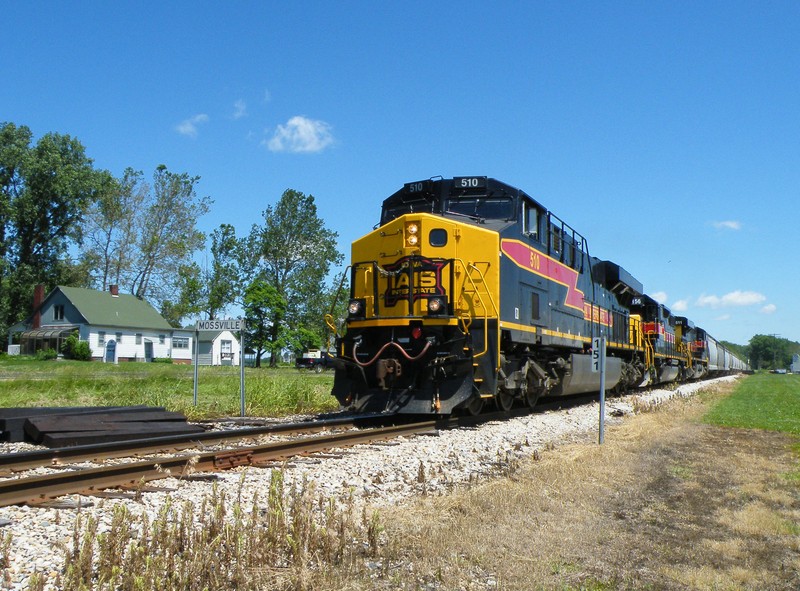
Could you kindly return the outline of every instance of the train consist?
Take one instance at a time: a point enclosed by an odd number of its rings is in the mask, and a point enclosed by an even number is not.
[[[516,401],[533,407],[540,398],[599,391],[601,374],[592,370],[591,339],[604,336],[607,344],[606,388],[622,391],[651,384],[686,380],[746,369],[745,364],[706,332],[645,294],[641,283],[618,264],[590,256],[587,239],[523,191],[488,177],[458,177],[410,182],[383,202],[380,223],[375,229],[352,244],[348,313],[344,327],[336,327],[330,316],[327,323],[337,332],[333,393],[342,406],[353,410],[423,414],[479,413],[488,401],[507,411]]]

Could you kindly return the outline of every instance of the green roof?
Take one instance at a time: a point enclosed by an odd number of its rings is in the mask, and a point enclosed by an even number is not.
[[[59,289],[75,307],[90,325],[171,330],[172,326],[146,301],[129,294],[121,294],[115,297],[108,291],[103,291],[81,288],[59,286],[55,289]]]

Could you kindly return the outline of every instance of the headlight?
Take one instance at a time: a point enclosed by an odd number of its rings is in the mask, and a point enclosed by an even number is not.
[[[410,223],[405,225],[406,243],[407,245],[412,247],[417,245],[419,241],[419,233],[420,229],[418,223]]]
[[[348,307],[348,313],[352,316],[357,316],[361,314],[363,307],[361,300],[350,300]]]
[[[444,303],[442,299],[438,298],[428,298],[428,311],[433,314],[438,313],[444,310]]]

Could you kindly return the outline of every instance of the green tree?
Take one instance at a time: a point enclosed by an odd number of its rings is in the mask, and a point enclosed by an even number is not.
[[[153,300],[169,315],[174,324],[180,320],[179,315],[188,303],[181,301],[180,288],[191,282],[191,259],[193,254],[205,245],[205,235],[197,229],[197,219],[209,211],[211,198],[197,196],[195,186],[200,178],[171,172],[162,164],[154,172],[152,184],[145,182],[143,172],[127,169],[122,177],[104,191],[92,209],[86,225],[87,240],[82,253],[82,260],[97,269],[96,284],[103,289],[114,282],[138,297]]]
[[[750,360],[751,367],[758,369],[768,369],[785,368],[790,366],[793,349],[790,342],[786,339],[781,339],[774,335],[759,335],[752,336],[749,342],[747,349]]]
[[[41,282],[48,288],[68,281],[73,284],[86,282],[86,267],[74,264],[67,256],[69,246],[82,242],[82,220],[89,207],[112,179],[108,172],[94,169],[92,160],[86,156],[84,148],[78,140],[66,135],[51,133],[44,135],[34,145],[31,129],[4,122],[0,127],[0,338],[5,338],[9,326],[29,314],[33,287]]]
[[[241,242],[236,238],[234,226],[227,224],[222,224],[211,233],[211,250],[212,258],[210,270],[206,278],[207,290],[206,310],[209,319],[213,319],[226,310],[228,306],[236,302],[236,298],[241,289],[242,284],[239,261],[241,257]]]
[[[176,282],[178,295],[176,299],[162,300],[160,314],[174,327],[180,327],[183,318],[203,312],[207,290],[201,268],[196,262],[180,266]]]
[[[246,327],[246,342],[255,352],[255,367],[261,367],[261,357],[269,351],[271,358],[287,344],[284,338],[286,332],[283,320],[286,315],[287,306],[286,302],[273,285],[260,276],[246,288],[243,303]],[[275,321],[279,323],[277,330],[273,330]]]
[[[102,187],[97,199],[89,209],[84,228],[85,239],[83,245],[82,260],[94,270],[94,285],[104,291],[112,284],[119,285],[131,264],[131,245],[136,243],[136,219],[144,213],[145,205],[150,188],[142,179],[141,173],[129,168],[124,171],[122,179],[113,179]]]
[[[270,206],[263,212],[264,226],[254,225],[246,242],[249,259],[243,263],[242,268],[253,268],[262,279],[273,287],[275,291],[287,304],[285,312],[275,309],[269,323],[270,365],[277,365],[277,355],[282,347],[296,339],[292,334],[302,329],[322,331],[323,318],[318,315],[320,298],[325,295],[325,279],[332,265],[341,263],[343,257],[336,247],[337,233],[326,228],[322,219],[318,217],[314,197],[288,188],[274,207]]]
[[[211,253],[212,259],[210,265],[203,268],[195,262],[180,267],[178,274],[178,282],[177,299],[162,301],[161,314],[175,326],[180,326],[180,319],[190,315],[204,314],[210,319],[219,318],[231,304],[243,302],[237,295],[241,290],[240,258],[241,242],[236,238],[234,227],[228,224],[223,224],[211,233]]]
[[[145,205],[144,215],[137,219],[137,240],[133,249],[134,254],[128,274],[128,279],[131,293],[141,298],[151,297],[159,301],[164,301],[174,294],[175,282],[180,266],[187,263],[193,253],[204,246],[205,235],[196,229],[197,219],[208,212],[211,201],[208,197],[198,198],[194,186],[200,180],[185,173],[171,173],[164,165],[159,165],[154,173],[152,190]]]

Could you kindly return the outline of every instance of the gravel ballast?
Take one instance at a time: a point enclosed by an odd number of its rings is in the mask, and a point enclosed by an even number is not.
[[[478,478],[501,474],[516,462],[523,461],[565,442],[585,441],[589,444],[596,441],[598,425],[598,403],[561,410],[547,411],[509,420],[488,423],[475,428],[439,432],[435,435],[401,438],[385,444],[363,445],[318,457],[294,459],[283,466],[286,484],[298,486],[303,482],[312,483],[319,496],[352,499],[357,505],[396,506],[413,495],[440,494],[454,486],[468,483]],[[69,498],[81,508],[61,509],[20,506],[0,508],[0,540],[11,534],[10,564],[0,579],[0,588],[25,589],[32,574],[37,571],[49,580],[55,578],[63,563],[63,548],[71,543],[77,514],[94,516],[99,522],[99,533],[108,527],[115,506],[123,502],[134,516],[146,511],[153,519],[168,498],[175,504],[191,500],[197,507],[211,491],[212,483],[168,478],[152,483],[171,491],[144,493],[140,500],[116,499],[99,499],[74,495]],[[622,421],[639,407],[659,404],[675,396],[687,397],[714,384],[735,379],[725,377],[700,383],[686,384],[673,389],[655,389],[641,394],[608,400],[606,404],[606,425]],[[272,469],[247,467],[220,473],[214,484],[230,499],[240,499],[243,507],[249,506],[255,493],[263,500],[269,487]],[[22,451],[18,444],[2,444],[0,454]]]

